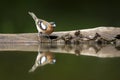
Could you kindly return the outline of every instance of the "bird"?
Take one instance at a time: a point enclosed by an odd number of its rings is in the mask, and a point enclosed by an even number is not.
[[[50,38],[49,36],[53,31],[54,33],[54,29],[56,26],[55,22],[49,22],[45,20],[37,18],[37,16],[32,12],[28,12],[31,17],[32,17],[35,22],[36,27],[38,31],[38,36],[41,37],[43,35],[45,35],[49,37]]]
[[[54,54],[48,51],[44,52],[38,51],[38,55],[37,56],[34,64],[30,70],[29,71],[29,72],[33,72],[39,67],[46,66],[44,65],[51,64],[55,64],[56,62],[56,60]]]

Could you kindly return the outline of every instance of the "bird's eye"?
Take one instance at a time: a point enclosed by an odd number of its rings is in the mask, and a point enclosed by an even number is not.
[[[42,22],[39,23],[39,24],[41,28],[41,29],[46,30],[47,29],[47,25],[46,25]]]

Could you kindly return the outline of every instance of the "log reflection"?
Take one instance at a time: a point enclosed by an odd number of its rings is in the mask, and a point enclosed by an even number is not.
[[[82,55],[87,56],[92,56],[102,58],[109,58],[120,57],[120,41],[116,41],[118,42],[115,44],[99,44],[92,42],[88,43],[74,44],[60,44],[62,43],[57,44],[59,43],[53,44],[54,43],[50,44],[46,43],[38,45],[39,44],[34,43],[30,44],[32,43],[25,43],[27,44],[23,43],[24,44],[18,43],[15,44],[9,43],[10,44],[6,43],[1,43],[0,46],[0,51],[30,51],[34,52],[32,51],[38,52],[38,54],[35,60],[35,62],[33,66],[30,70],[30,72],[36,71],[35,70],[36,68],[42,66],[49,64],[52,64],[56,62],[56,60],[54,54],[60,53],[61,54],[70,54],[80,56]]]
[[[104,44],[99,45],[97,44],[87,44],[71,45],[60,45],[58,46],[54,44],[55,45],[51,45],[46,44],[42,45],[39,45],[38,50],[38,54],[36,58],[35,62],[33,66],[30,70],[29,72],[33,72],[38,68],[36,67],[44,66],[48,64],[52,64],[56,62],[56,60],[54,54],[55,53],[61,53],[74,54],[78,56],[83,55],[89,56],[93,56],[103,58],[109,58],[116,57],[120,57],[120,46]]]
[[[74,45],[70,44],[72,45],[48,45],[50,46],[46,45],[42,45],[40,46],[40,50],[43,51],[49,50],[51,52],[59,53],[74,54],[78,56],[79,55],[93,56],[103,58],[109,58],[116,57],[120,57],[120,46],[119,45],[115,46],[117,45],[107,44],[84,44]]]
[[[29,44],[31,43],[25,44],[13,44],[9,43],[11,44],[6,43],[0,44],[0,51],[31,51],[38,52],[38,48],[40,52],[47,52],[54,53],[58,53],[63,54],[61,53],[68,54],[74,54],[78,56],[79,55],[93,56],[103,58],[116,57],[120,57],[120,41],[118,42],[119,44],[103,44],[91,43],[75,44],[52,44],[54,43],[50,44],[44,44],[46,43],[42,44],[38,45],[39,44]]]

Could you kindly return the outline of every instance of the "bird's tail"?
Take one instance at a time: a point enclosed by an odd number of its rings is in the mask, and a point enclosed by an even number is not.
[[[32,12],[28,12],[29,16],[30,14],[34,20],[35,21],[38,19],[36,15]]]

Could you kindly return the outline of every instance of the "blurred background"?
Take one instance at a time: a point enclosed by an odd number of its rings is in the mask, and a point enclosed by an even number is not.
[[[110,26],[119,27],[120,25],[120,3],[115,1],[107,0],[108,1],[96,0],[66,0],[0,0],[0,34],[3,33],[33,33],[37,32],[34,22],[32,18],[28,13],[29,11],[33,12],[40,18],[48,21],[52,21],[56,22],[57,28],[56,26],[55,31],[61,31],[70,30],[81,29],[92,28],[100,26]],[[37,69],[34,73],[30,73],[28,72],[31,68],[33,65],[38,52],[34,52],[10,51],[2,51],[4,52],[0,52],[0,80],[120,80],[120,58],[100,58],[80,55],[80,56],[71,55],[63,54],[59,54],[55,53],[55,57],[57,61],[56,64],[50,65],[46,65],[45,67],[41,67]],[[0,43],[0,46],[4,48],[6,46],[1,46],[2,43]]]
[[[1,0],[0,3],[0,33],[26,33],[37,32],[34,22],[30,15],[28,15],[28,11],[34,12],[39,18],[49,21],[55,21],[57,26],[55,30],[58,31],[68,30],[79,29],[89,28],[101,26],[115,26],[119,27],[120,25],[120,7],[119,2],[113,1],[97,1],[99,0],[94,1],[88,0],[90,1],[84,0]]]

